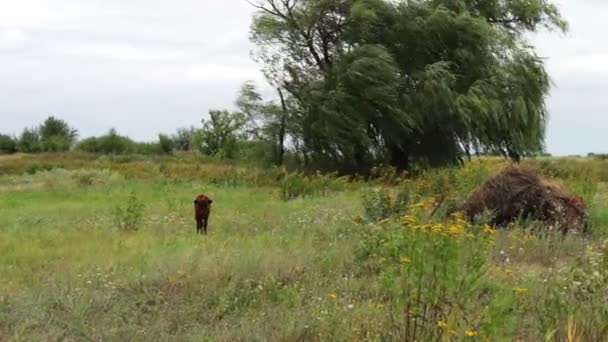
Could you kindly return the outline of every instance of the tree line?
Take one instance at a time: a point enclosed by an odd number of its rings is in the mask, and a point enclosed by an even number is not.
[[[260,65],[268,83],[275,89],[274,99],[264,99],[253,82],[244,82],[235,101],[238,111],[213,110],[199,128],[183,128],[170,136],[160,134],[158,143],[142,145],[112,131],[102,137],[88,138],[76,143],[74,148],[90,152],[115,153],[168,153],[174,150],[196,150],[207,155],[233,160],[244,153],[280,166],[288,159],[299,167],[344,173],[366,173],[376,165],[389,165],[402,170],[457,164],[473,154],[500,155],[516,160],[526,156],[542,154],[548,116],[545,101],[550,89],[550,79],[543,62],[526,39],[526,34],[544,29],[566,31],[568,26],[551,0],[258,0],[251,3],[257,8],[250,30],[250,38],[255,46],[253,57]],[[12,149],[27,152],[61,150],[75,143],[76,132],[63,124],[48,132],[45,123],[36,130],[26,130],[13,142]],[[11,146],[8,137],[1,136],[2,146]]]
[[[12,136],[5,134],[0,134],[0,153],[6,154],[17,153],[64,152],[72,150],[91,153],[108,154],[169,154],[175,151],[198,151],[205,155],[229,159],[235,158],[240,146],[244,144],[243,137],[240,131],[245,123],[240,113],[232,113],[228,111],[210,111],[210,118],[203,121],[203,126],[199,128],[191,127],[178,129],[174,135],[159,134],[156,142],[138,142],[125,135],[121,135],[113,128],[103,135],[78,139],[78,131],[63,120],[54,116],[50,116],[39,125],[32,128],[25,128],[18,136]]]

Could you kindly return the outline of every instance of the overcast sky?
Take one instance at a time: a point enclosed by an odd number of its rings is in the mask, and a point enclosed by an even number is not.
[[[172,133],[178,127],[197,125],[210,108],[231,108],[241,82],[250,79],[263,82],[258,66],[250,60],[248,34],[253,9],[244,0],[0,0],[0,133],[18,133],[23,127],[37,125],[48,115],[55,114],[77,128],[83,136],[103,134],[113,127],[137,140],[154,140],[159,132]],[[603,37],[608,30],[608,0],[559,0],[559,4],[572,29],[567,35],[543,33],[533,38],[533,42],[542,56],[548,57],[548,69],[556,85],[548,102],[551,115],[547,143],[549,152],[556,154],[583,154],[591,151],[608,153],[608,117],[603,114],[608,108],[608,45]]]

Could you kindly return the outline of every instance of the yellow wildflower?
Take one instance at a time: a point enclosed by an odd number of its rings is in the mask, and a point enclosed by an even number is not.
[[[385,219],[384,219],[378,222],[378,224],[383,225],[390,222],[392,220],[389,218]]]
[[[465,333],[467,336],[472,337],[476,336],[477,334],[478,333],[474,330],[467,330]]]
[[[518,287],[517,287],[513,288],[513,290],[514,292],[522,294],[522,293],[526,293],[528,290],[529,289]]]
[[[337,299],[337,295],[335,293],[331,293],[327,295],[327,298],[333,300]]]
[[[426,203],[422,201],[417,203],[416,203],[410,206],[412,208],[424,208],[426,205]]]
[[[459,225],[455,224],[451,224],[453,225],[450,225],[448,230],[451,235],[459,235],[463,233],[463,228]]]
[[[448,324],[445,322],[441,320],[440,319],[437,323],[438,328],[439,327],[443,327],[441,328],[447,327]]]
[[[464,214],[461,212],[457,211],[457,212],[452,213],[450,216],[455,219],[457,220],[461,220],[464,221]]]
[[[483,227],[483,231],[486,233],[491,234],[495,233],[495,229],[492,228],[489,224],[485,224]]]
[[[505,269],[505,273],[509,275],[513,273],[513,270],[509,269]]]
[[[401,218],[401,222],[405,224],[413,224],[417,221],[415,217],[411,215],[406,215]]]
[[[430,229],[433,233],[441,233],[443,229],[443,225],[440,223],[436,223],[431,226]]]
[[[411,259],[407,257],[402,257],[401,259],[400,257],[400,262],[403,263],[411,263]]]

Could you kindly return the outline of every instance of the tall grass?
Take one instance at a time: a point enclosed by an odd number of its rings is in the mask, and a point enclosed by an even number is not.
[[[438,170],[413,177],[382,169],[369,181],[339,179],[329,175],[303,175],[279,169],[252,169],[229,164],[215,164],[190,155],[147,158],[132,156],[98,158],[87,155],[59,154],[34,157],[18,155],[0,160],[0,341],[43,340],[211,340],[215,341],[266,340],[318,340],[345,341],[372,340],[606,340],[608,299],[602,290],[608,286],[606,232],[605,180],[599,169],[604,161],[588,160],[572,165],[557,163],[537,166],[577,193],[590,198],[592,233],[565,236],[539,233],[527,223],[519,221],[507,230],[496,231],[492,226],[469,224],[457,216],[446,217],[445,208],[461,199],[502,164],[495,160],[475,160],[463,167]],[[192,198],[201,191],[214,199],[207,237],[196,236]],[[573,169],[581,169],[585,177],[577,177]]]

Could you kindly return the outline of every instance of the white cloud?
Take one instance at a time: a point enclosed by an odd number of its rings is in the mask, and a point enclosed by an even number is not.
[[[4,29],[0,29],[0,50],[13,50],[21,48],[24,46],[28,39],[27,34],[23,31],[19,29],[15,28],[6,28]]]
[[[128,0],[0,0],[0,119],[2,130],[13,133],[40,121],[49,113],[57,114],[80,128],[83,135],[104,133],[111,125],[137,139],[152,139],[159,130],[167,132],[179,126],[199,123],[201,116],[210,108],[231,108],[239,85],[249,79],[264,82],[258,66],[250,60],[248,36],[253,8],[244,0]],[[604,37],[608,24],[604,17],[608,10],[608,2],[601,0],[557,0],[572,29],[567,35],[545,33],[534,35],[533,42],[542,56],[548,57],[548,71],[557,85],[548,103],[551,119],[547,142],[550,151],[556,153],[584,153],[595,150],[608,149],[602,142],[603,132],[608,130],[608,103],[604,95],[608,90],[608,51]]]
[[[58,41],[49,46],[49,50],[59,55],[63,55],[74,58],[81,58],[83,59],[92,58],[112,60],[118,62],[169,62],[183,59],[188,57],[189,53],[183,50],[158,47],[139,46],[122,43],[98,42]]]
[[[237,81],[254,80],[259,82],[263,82],[262,74],[254,68],[247,66],[233,66],[214,64],[201,64],[179,65],[165,65],[161,68],[142,74],[142,81],[162,84],[165,86],[171,86],[207,82]]]

